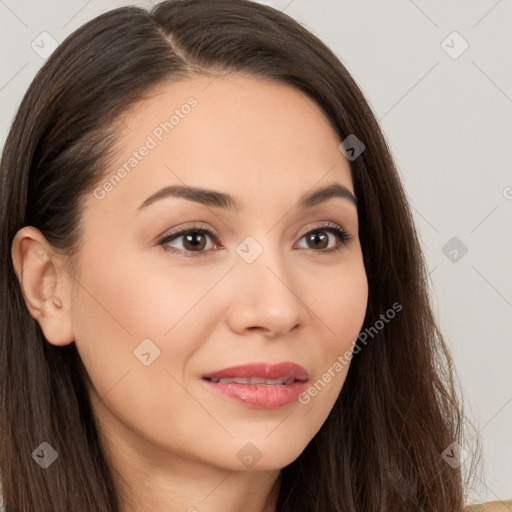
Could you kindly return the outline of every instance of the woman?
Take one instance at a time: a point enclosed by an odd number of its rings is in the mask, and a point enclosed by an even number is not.
[[[428,301],[427,276],[410,209],[380,128],[356,83],[331,51],[291,18],[272,8],[241,0],[187,0],[161,2],[150,12],[132,6],[109,11],[83,26],[60,45],[31,84],[12,126],[2,157],[2,249],[1,418],[3,495],[9,511],[161,511],[459,511],[464,509],[464,490],[457,450],[461,441],[461,412],[454,389],[451,361]]]

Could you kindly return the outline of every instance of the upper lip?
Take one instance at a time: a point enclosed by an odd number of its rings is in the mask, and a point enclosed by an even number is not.
[[[232,378],[244,378],[257,377],[265,379],[275,379],[284,378],[289,379],[293,377],[294,379],[304,381],[308,379],[308,373],[305,368],[297,364],[290,362],[278,363],[280,364],[253,363],[231,367],[216,371],[203,375],[203,378],[209,379]]]

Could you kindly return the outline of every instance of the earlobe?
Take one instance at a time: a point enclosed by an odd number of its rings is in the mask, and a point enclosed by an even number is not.
[[[70,297],[68,289],[69,278],[65,270],[57,264],[56,256],[51,257],[51,248],[41,231],[32,226],[25,226],[16,233],[12,243],[11,252],[13,264],[29,313],[39,324],[47,340],[54,345],[66,345],[74,341],[70,307]]]

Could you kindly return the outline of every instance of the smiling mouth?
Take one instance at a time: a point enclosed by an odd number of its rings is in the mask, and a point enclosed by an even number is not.
[[[299,379],[289,375],[285,375],[272,379],[264,378],[260,376],[240,377],[203,377],[202,380],[209,389],[215,393],[241,403],[246,406],[262,409],[276,409],[297,402],[299,396],[306,388],[308,379],[298,374]]]

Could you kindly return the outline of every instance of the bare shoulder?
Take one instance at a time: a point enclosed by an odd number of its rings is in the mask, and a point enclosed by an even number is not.
[[[466,507],[465,512],[512,512],[512,500],[506,500],[504,501],[497,501],[487,502],[480,505],[473,505]]]

